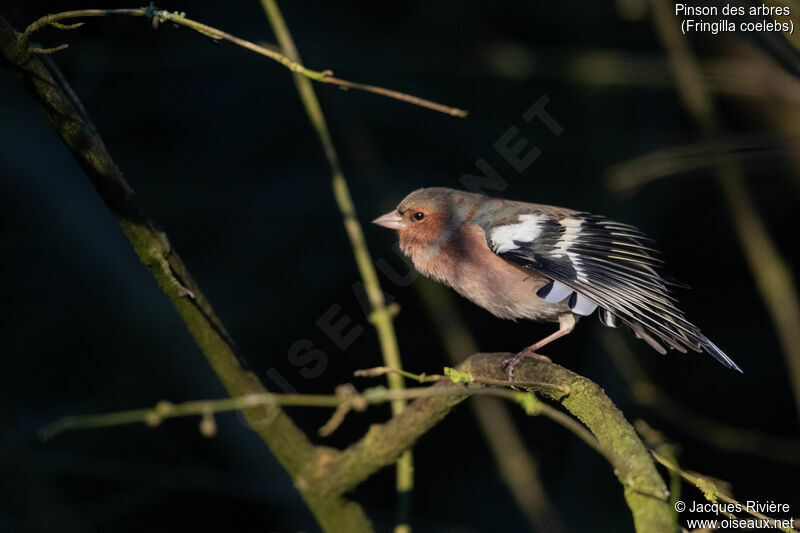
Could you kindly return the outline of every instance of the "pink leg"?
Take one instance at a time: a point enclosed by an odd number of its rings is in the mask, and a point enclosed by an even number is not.
[[[553,341],[563,336],[568,334],[573,330],[577,320],[571,312],[563,315],[559,316],[559,330],[521,351],[514,356],[503,361],[503,366],[507,368],[509,381],[513,381],[513,373],[516,367],[526,358],[531,358],[551,362],[551,360],[546,356],[536,353],[536,351]]]

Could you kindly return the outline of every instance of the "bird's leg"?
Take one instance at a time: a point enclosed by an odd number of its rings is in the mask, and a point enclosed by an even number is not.
[[[509,382],[513,380],[513,373],[516,367],[526,358],[531,358],[551,362],[551,360],[546,356],[536,353],[540,348],[561,337],[568,334],[573,330],[576,323],[575,316],[571,313],[566,313],[559,316],[559,330],[521,351],[514,356],[503,361],[503,366],[507,368]]]

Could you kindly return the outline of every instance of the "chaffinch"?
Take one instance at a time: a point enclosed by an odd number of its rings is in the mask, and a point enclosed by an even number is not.
[[[514,320],[519,318],[559,323],[559,330],[526,348],[505,362],[510,380],[516,366],[526,357],[550,360],[537,352],[550,342],[571,332],[579,318],[597,312],[599,320],[607,327],[625,326],[660,353],[666,354],[665,347],[685,353],[687,348],[699,352],[706,351],[726,367],[741,372],[740,368],[695,326],[686,320],[668,286],[683,286],[663,276],[657,251],[647,245],[653,241],[635,227],[591,214],[558,207],[498,199],[446,188],[426,188],[411,192],[393,211],[375,219],[372,223],[398,231],[400,247],[421,273],[451,287],[463,296],[500,318]]]

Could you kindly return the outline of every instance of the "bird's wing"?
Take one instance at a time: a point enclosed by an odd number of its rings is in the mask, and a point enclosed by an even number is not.
[[[679,285],[667,280],[661,273],[662,261],[655,250],[647,245],[652,241],[635,227],[585,213],[534,210],[526,213],[518,211],[507,223],[483,226],[489,247],[502,258],[524,267],[534,269],[551,279],[536,295],[549,302],[559,302],[568,299],[568,305],[574,314],[589,315],[599,306],[599,318],[605,325],[614,327],[624,324],[659,352],[666,353],[663,345],[684,352],[689,348],[698,352],[705,350],[727,367],[741,371],[737,365],[686,319],[666,285]]]

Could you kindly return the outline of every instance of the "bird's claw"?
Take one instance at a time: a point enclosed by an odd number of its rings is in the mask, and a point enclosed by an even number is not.
[[[506,359],[502,363],[502,367],[507,370],[508,382],[513,381],[514,377],[514,371],[521,363],[524,359],[529,358],[540,360],[550,363],[551,359],[548,357],[537,353],[527,348]]]

